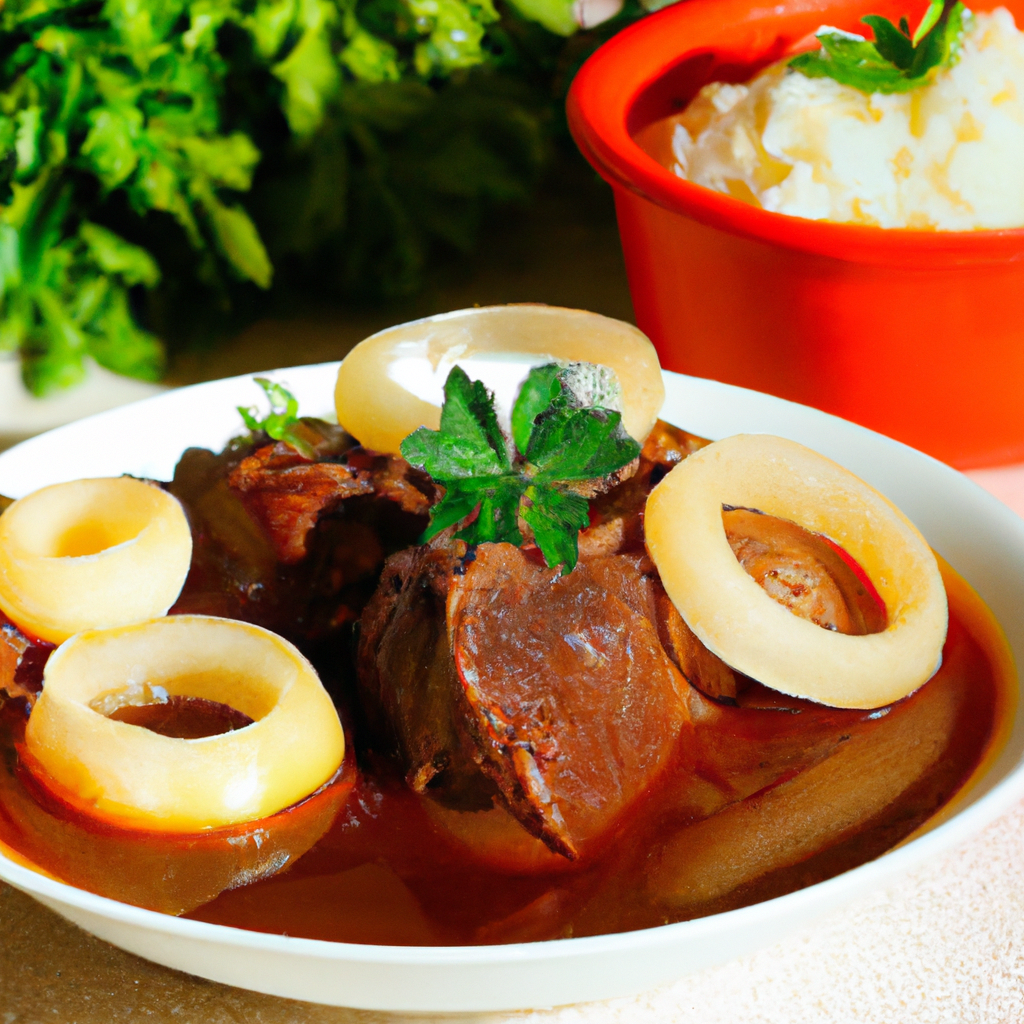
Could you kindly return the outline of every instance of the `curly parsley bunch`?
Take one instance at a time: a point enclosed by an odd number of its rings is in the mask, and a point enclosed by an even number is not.
[[[515,43],[489,0],[7,0],[0,19],[0,351],[21,351],[26,384],[40,396],[81,379],[88,357],[117,372],[154,380],[163,371],[164,347],[138,320],[141,298],[170,272],[160,246],[169,236],[193,255],[177,260],[222,302],[244,281],[256,292],[269,288],[281,259],[322,265],[325,253],[340,264],[331,288],[374,279],[385,294],[412,290],[432,238],[466,249],[471,246],[482,203],[525,198],[545,155],[545,117],[514,88],[487,78],[461,89],[471,68],[507,65]],[[573,0],[511,0],[527,17],[564,36],[576,29]],[[271,152],[258,189],[251,191],[261,158]]]

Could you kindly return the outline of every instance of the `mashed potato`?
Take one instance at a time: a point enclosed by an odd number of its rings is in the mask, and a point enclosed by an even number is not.
[[[704,88],[676,124],[672,141],[676,175],[774,211],[801,217],[897,228],[953,230],[1024,227],[1024,37],[1005,8],[987,14],[975,15],[956,64],[941,71],[932,83],[907,93],[869,95],[828,78],[809,78],[780,64],[767,69],[745,86],[714,83]]]

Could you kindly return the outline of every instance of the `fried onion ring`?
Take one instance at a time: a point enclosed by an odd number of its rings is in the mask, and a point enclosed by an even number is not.
[[[157,486],[128,477],[80,480],[44,487],[13,503],[0,517],[0,609],[25,632],[57,644],[81,630],[120,626],[162,616],[177,598],[189,570],[192,549],[191,532],[183,510],[177,499]]]
[[[161,831],[190,832],[264,818],[292,805],[314,791],[334,775],[344,757],[344,736],[335,708],[312,667],[293,645],[268,630],[241,621],[183,614],[110,630],[83,632],[63,644],[47,662],[43,690],[28,720],[24,741],[32,760],[82,807],[126,825]],[[167,693],[216,701],[242,712],[254,721],[242,729],[196,739],[177,739],[107,717],[99,711],[117,695],[160,688]]]
[[[875,708],[900,700],[925,683],[939,667],[948,621],[947,601],[936,559],[919,531],[892,503],[850,472],[800,444],[770,435],[737,435],[715,443],[689,456],[665,477],[648,499],[645,514],[646,543],[671,600],[702,643],[731,667],[780,692],[836,707]],[[830,631],[797,616],[771,598],[742,568],[728,543],[722,520],[723,505],[746,507],[786,519],[834,541],[862,566],[887,608],[888,626],[879,633],[855,636]]]

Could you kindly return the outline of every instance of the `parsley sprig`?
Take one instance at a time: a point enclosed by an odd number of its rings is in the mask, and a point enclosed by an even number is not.
[[[262,419],[258,419],[258,408],[237,406],[238,411],[249,430],[253,432],[264,431],[271,439],[286,442],[307,459],[315,459],[316,452],[308,437],[308,432],[298,415],[298,400],[282,385],[266,378],[258,377],[253,380],[263,389],[270,403],[270,413]]]
[[[478,514],[455,535],[471,543],[493,542],[524,543],[519,520],[528,526],[549,567],[562,566],[563,575],[574,568],[578,560],[577,532],[588,524],[588,500],[577,492],[581,483],[610,476],[639,456],[640,447],[623,429],[619,412],[595,406],[582,407],[569,384],[568,370],[555,364],[532,368],[522,386],[511,415],[511,439],[506,438],[499,424],[493,396],[480,381],[471,381],[463,369],[455,366],[447,378],[439,431],[421,427],[401,442],[402,457],[445,487],[445,494],[431,510],[431,521],[423,540]]]
[[[866,93],[894,93],[910,91],[931,81],[939,69],[952,63],[958,54],[962,37],[972,15],[959,0],[933,0],[912,36],[906,17],[901,18],[898,26],[880,15],[868,15],[861,19],[874,31],[874,41],[870,42],[857,35],[826,26],[819,30],[816,37],[821,43],[821,50],[801,54],[790,61],[790,67],[809,77],[828,77]]]

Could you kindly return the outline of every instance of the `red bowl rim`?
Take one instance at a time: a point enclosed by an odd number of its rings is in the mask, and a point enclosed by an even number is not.
[[[648,16],[612,37],[585,62],[572,83],[566,104],[570,130],[581,152],[605,179],[668,210],[722,231],[794,250],[855,262],[922,268],[970,264],[1004,263],[1024,260],[1024,228],[965,231],[930,231],[882,228],[811,220],[767,211],[680,178],[649,156],[634,140],[627,127],[631,112],[644,91],[689,57],[715,51],[715,27],[728,27],[740,21],[758,21],[765,54],[779,40],[770,23],[783,13],[821,12],[823,21],[836,11],[837,0],[782,0],[778,5],[764,6],[756,0],[687,0]],[[980,0],[975,10],[993,6],[992,0]],[[864,4],[862,13],[868,13],[879,5]],[[689,41],[680,49],[679,38]]]

